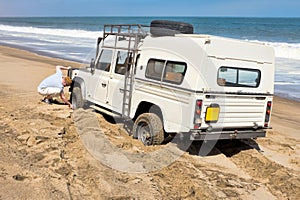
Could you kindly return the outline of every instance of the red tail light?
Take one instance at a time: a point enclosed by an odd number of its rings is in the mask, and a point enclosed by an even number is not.
[[[202,100],[197,100],[196,103],[195,107],[194,120],[194,129],[199,129],[201,126],[202,118],[201,120],[202,104]]]
[[[264,127],[268,127],[269,126],[270,118],[271,113],[272,103],[271,101],[268,101],[266,109],[265,118],[265,122]]]
[[[200,107],[202,106],[202,100],[197,100],[197,106]]]

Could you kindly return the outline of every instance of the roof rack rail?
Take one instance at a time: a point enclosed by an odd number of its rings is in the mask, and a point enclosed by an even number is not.
[[[148,27],[140,24],[105,24],[104,27],[103,38],[105,38],[109,35],[125,36],[130,37],[136,37],[134,36],[142,37],[146,37],[148,34],[145,28]]]
[[[102,47],[109,48],[114,48],[126,50],[131,51],[136,51],[139,43],[150,33],[146,31],[146,26],[138,24],[105,24],[104,27],[103,33],[103,37],[104,41]],[[107,37],[111,36],[111,39],[115,42],[105,42]],[[120,43],[120,41],[127,41],[127,44],[124,46],[125,43],[123,42]]]

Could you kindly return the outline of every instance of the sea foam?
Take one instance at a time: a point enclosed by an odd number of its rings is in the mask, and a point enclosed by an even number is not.
[[[280,58],[284,58],[291,59],[300,60],[300,43],[293,43],[275,42],[270,42],[264,41],[252,40],[252,42],[263,43],[274,48],[275,54],[276,57]]]
[[[23,26],[25,27],[20,26],[16,26],[0,25],[0,31],[13,32],[13,33],[26,34],[46,35],[56,36],[60,36],[76,38],[97,38],[100,36],[102,36],[103,32],[99,31],[89,31],[83,30],[77,29],[79,30],[73,29],[57,29],[43,28],[29,27]]]

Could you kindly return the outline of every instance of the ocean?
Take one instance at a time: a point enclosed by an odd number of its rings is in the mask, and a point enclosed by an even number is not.
[[[21,18],[0,18],[0,44],[28,50],[43,55],[77,61],[85,63],[89,63],[91,58],[95,56],[96,42],[97,38],[103,34],[102,29],[104,24],[138,24],[149,25],[152,20],[159,19],[187,22],[193,25],[195,33],[221,36],[249,41],[261,42],[271,46],[275,49],[276,59],[275,64],[276,68],[275,77],[275,94],[279,96],[295,100],[300,101],[300,18],[249,18],[195,17],[33,17]]]

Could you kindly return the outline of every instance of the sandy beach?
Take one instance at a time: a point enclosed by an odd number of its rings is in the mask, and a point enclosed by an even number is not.
[[[251,140],[218,144],[215,152],[207,156],[199,156],[196,150],[200,144],[196,143],[188,150],[183,152],[181,156],[169,165],[147,173],[127,173],[110,168],[99,161],[86,148],[79,133],[75,122],[83,119],[79,117],[75,118],[73,110],[62,104],[49,105],[41,102],[41,97],[36,90],[39,83],[46,77],[55,72],[55,66],[60,65],[80,67],[80,63],[51,58],[25,51],[8,47],[0,46],[0,176],[0,200],[15,199],[162,199],[300,199],[300,102],[290,100],[274,96],[273,111],[271,121],[272,130],[268,131],[267,136],[256,140]],[[122,129],[122,125],[115,123],[98,113],[94,113],[97,118],[102,133],[116,147],[134,153],[145,153],[154,151],[165,146],[157,147],[145,147],[138,141],[133,139]]]

